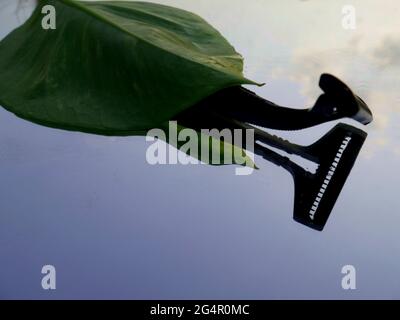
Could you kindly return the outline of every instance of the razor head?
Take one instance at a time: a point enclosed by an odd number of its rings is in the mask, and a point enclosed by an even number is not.
[[[354,94],[350,88],[342,81],[330,74],[322,74],[320,78],[319,85],[325,94],[321,95],[313,109],[313,111],[327,117],[333,117],[336,119],[347,117],[351,118],[365,125],[369,124],[373,119],[372,113],[365,102],[358,96]]]
[[[306,152],[313,158],[317,159],[319,166],[316,172],[312,173],[305,171],[298,171],[294,173],[295,187],[294,220],[305,225],[317,230],[322,231],[326,223],[360,151],[367,136],[365,132],[354,127],[344,124],[338,124],[324,136],[314,144],[306,148]]]

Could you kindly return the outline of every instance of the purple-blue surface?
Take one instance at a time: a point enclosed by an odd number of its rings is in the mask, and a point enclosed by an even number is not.
[[[293,183],[291,176],[281,168],[256,157],[260,169],[249,176],[236,176],[233,166],[220,167],[171,165],[151,166],[146,161],[145,155],[148,144],[143,137],[111,138],[46,128],[27,122],[0,108],[0,298],[59,298],[206,299],[345,298],[400,298],[400,199],[398,190],[400,150],[399,110],[400,98],[400,26],[398,1],[359,0],[323,2],[319,1],[205,0],[154,1],[197,12],[212,24],[245,56],[245,76],[268,85],[254,89],[260,95],[278,103],[301,107],[312,103],[320,92],[317,85],[320,73],[329,72],[340,77],[365,99],[374,112],[375,122],[366,129],[369,137],[323,232],[314,231],[292,221]],[[16,0],[0,2],[0,39],[29,16],[29,7],[15,14]],[[302,132],[278,133],[295,142],[309,144],[335,125],[331,123]],[[341,286],[341,268],[349,263],[357,269],[357,290],[344,291]],[[41,286],[41,267],[47,264],[55,265],[57,272],[57,289],[45,291]],[[342,8],[345,4],[355,7],[356,29],[344,29]]]

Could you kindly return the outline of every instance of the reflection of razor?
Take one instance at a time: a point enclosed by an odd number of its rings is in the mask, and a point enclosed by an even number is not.
[[[294,219],[299,222],[318,230],[323,230],[331,211],[348,176],[355,162],[359,152],[366,138],[367,134],[360,130],[345,124],[338,124],[314,144],[305,147],[291,144],[285,141],[279,144],[278,139],[273,137],[274,141],[273,145],[289,153],[299,155],[318,164],[318,167],[315,173],[309,172],[287,158],[264,147],[256,146],[255,152],[278,165],[282,166],[290,172],[294,179],[295,189],[294,212]],[[264,134],[261,138],[256,133],[256,139],[266,143],[269,137]]]
[[[323,74],[320,78],[319,85],[324,93],[320,95],[313,107],[305,109],[295,109],[279,106],[271,102],[260,97],[254,93],[242,87],[236,87],[225,89],[206,99],[199,105],[204,109],[208,109],[213,112],[217,111],[227,117],[271,129],[286,130],[297,130],[307,128],[334,120],[345,118],[351,118],[365,125],[369,123],[373,120],[372,113],[366,104],[361,98],[354,94],[348,86],[334,76],[327,74]]]
[[[345,124],[338,124],[320,139],[310,146],[300,146],[270,134],[251,125],[259,126],[283,130],[295,130],[309,127],[333,120],[349,117],[363,124],[369,124],[372,120],[372,114],[363,100],[354,94],[343,82],[328,74],[323,74],[320,79],[319,85],[324,92],[312,108],[301,110],[281,107],[261,98],[246,89],[239,87],[226,89],[206,99],[187,112],[179,116],[178,120],[185,125],[196,129],[207,128],[254,129],[256,142],[254,152],[266,159],[288,170],[293,175],[295,187],[294,219],[299,222],[317,230],[322,230],[354,164],[367,135],[364,131]],[[308,171],[284,156],[264,146],[266,145],[279,149],[289,154],[298,155],[317,164],[318,168],[315,173]]]

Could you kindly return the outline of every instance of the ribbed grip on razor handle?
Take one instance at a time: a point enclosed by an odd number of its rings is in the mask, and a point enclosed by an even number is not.
[[[281,150],[289,154],[294,154],[303,156],[305,151],[304,147],[296,144],[291,143],[287,140],[266,132],[255,127],[249,124],[236,120],[227,118],[219,114],[218,116],[231,123],[236,127],[244,129],[254,130],[255,140]]]

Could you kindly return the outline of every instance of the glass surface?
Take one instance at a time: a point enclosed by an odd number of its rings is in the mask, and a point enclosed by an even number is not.
[[[221,299],[329,298],[400,298],[400,208],[399,186],[400,133],[399,122],[400,86],[400,6],[398,1],[354,0],[350,1],[230,0],[162,0],[156,1],[198,13],[219,30],[245,58],[245,76],[266,84],[263,88],[251,87],[258,94],[279,104],[300,107],[312,105],[320,93],[318,80],[321,73],[328,72],[341,78],[368,103],[374,114],[374,122],[364,129],[370,134],[322,234],[293,221],[293,181],[288,172],[258,157],[256,162],[260,169],[249,176],[236,176],[233,166],[215,167],[203,165],[192,166],[176,165],[152,166],[146,162],[145,154],[149,143],[142,137],[113,138],[51,129],[27,122],[0,107],[0,298],[44,298]],[[0,4],[0,39],[25,20],[32,9],[33,1],[2,0]],[[278,133],[293,142],[309,145],[334,126],[333,122],[303,131]],[[57,272],[57,290],[44,291],[41,286],[41,267],[47,264],[55,265]],[[346,291],[341,288],[342,266],[351,264],[357,269],[357,289]],[[346,29],[342,27],[343,5],[352,4],[356,11],[356,29]],[[350,120],[351,125],[362,126]]]

